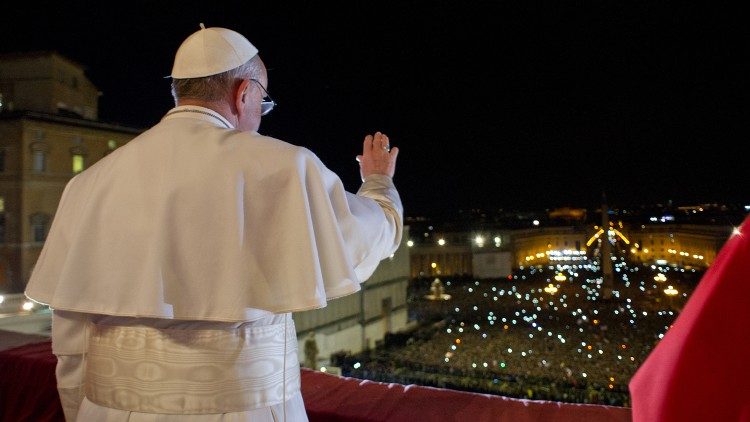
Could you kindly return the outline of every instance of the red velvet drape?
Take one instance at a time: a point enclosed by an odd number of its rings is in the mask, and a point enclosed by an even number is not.
[[[722,248],[716,259],[701,280],[673,325],[637,371],[629,384],[634,422],[656,421],[663,422],[709,421],[718,422],[750,421],[750,217],[747,217],[740,229],[740,233],[732,235]]]

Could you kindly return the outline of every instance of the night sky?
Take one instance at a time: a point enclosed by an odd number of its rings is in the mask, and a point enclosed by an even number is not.
[[[269,92],[280,105],[263,120],[260,132],[311,149],[340,176],[349,191],[357,190],[359,174],[354,158],[365,134],[381,129],[401,151],[395,179],[408,215],[471,208],[533,209],[595,206],[604,190],[612,207],[672,202],[679,204],[717,202],[750,203],[750,184],[747,180],[748,65],[745,15],[710,2],[703,5],[661,2],[481,2],[433,0],[429,1],[315,2],[89,2],[87,7],[60,2],[54,9],[4,4],[0,10],[0,52],[54,50],[88,67],[86,74],[101,91],[100,120],[144,129],[157,122],[172,105],[168,76],[177,46],[202,23],[238,30],[257,46],[269,70]]]

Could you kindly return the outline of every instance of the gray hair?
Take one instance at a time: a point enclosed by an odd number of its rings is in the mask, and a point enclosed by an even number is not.
[[[205,101],[218,101],[231,95],[236,86],[235,84],[237,80],[246,79],[259,79],[262,74],[262,66],[258,54],[244,64],[225,72],[200,78],[172,79],[171,88],[171,92],[176,105],[178,100],[187,98],[204,100]]]

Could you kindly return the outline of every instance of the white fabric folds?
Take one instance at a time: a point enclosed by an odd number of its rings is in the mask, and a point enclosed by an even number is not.
[[[226,321],[250,321],[272,313],[299,311],[326,306],[326,300],[356,292],[360,283],[370,277],[380,261],[393,253],[401,241],[402,204],[389,176],[368,176],[357,194],[346,192],[340,180],[310,150],[261,135],[222,128],[213,116],[194,112],[178,112],[165,117],[161,122],[72,179],[66,186],[49,234],[26,289],[26,296],[55,309],[120,316]]]
[[[247,411],[283,403],[284,399],[299,393],[301,382],[294,323],[243,327],[237,330],[197,329],[162,329],[144,326],[120,326],[94,325],[86,356],[85,395],[91,402],[109,408],[146,413],[173,414],[211,414]],[[293,344],[285,344],[289,338]]]

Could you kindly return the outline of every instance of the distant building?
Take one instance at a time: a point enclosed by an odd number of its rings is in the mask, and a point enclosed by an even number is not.
[[[635,264],[658,264],[700,269],[708,268],[731,233],[733,228],[728,225],[674,224],[630,224],[619,221],[612,223],[606,232],[598,225],[581,222],[568,225],[537,226],[528,228],[445,233],[437,227],[421,240],[418,235],[410,244],[411,266],[410,277],[471,276],[478,278],[499,278],[507,276],[513,270],[521,267],[562,264],[579,264],[592,259],[599,255],[600,242],[605,239],[612,243],[612,254]]]
[[[2,111],[34,111],[51,115],[74,117],[94,121],[98,120],[98,100],[100,93],[85,75],[85,67],[55,52],[34,52],[30,53],[15,53],[0,55],[0,90],[3,100]]]
[[[310,334],[314,335],[319,351],[319,364],[324,365],[328,363],[331,355],[340,352],[357,353],[363,350],[374,348],[384,340],[386,334],[406,330],[414,326],[417,322],[408,320],[407,295],[409,280],[409,249],[406,245],[409,229],[406,225],[401,245],[395,253],[381,262],[373,275],[363,284],[360,292],[329,301],[326,307],[320,309],[294,313],[294,319],[298,336],[298,350],[304,350],[304,344]]]
[[[139,129],[98,122],[98,100],[100,93],[84,74],[84,67],[54,52],[36,52],[32,53],[0,55],[0,293],[22,292],[41,250],[64,188],[70,179],[140,133]]]
[[[547,216],[551,219],[555,219],[567,221],[585,221],[587,216],[587,210],[583,208],[577,208],[564,207],[550,210]]]
[[[485,278],[499,278],[509,276],[512,272],[513,268],[512,261],[512,253],[509,251],[479,251],[475,249],[472,255],[472,275],[476,278],[484,279]]]
[[[627,232],[632,241],[629,251],[633,260],[644,263],[660,263],[676,265],[682,267],[704,269],[711,265],[719,251],[732,232],[732,226],[725,226],[690,224],[657,224],[659,225],[639,226],[634,228]]]
[[[570,226],[555,226],[549,227],[541,226],[533,228],[513,230],[511,237],[511,242],[515,268],[532,265],[565,263],[572,264],[578,264],[585,260],[587,255],[591,257],[586,246],[586,242],[594,228],[588,229],[583,225],[572,225]]]

